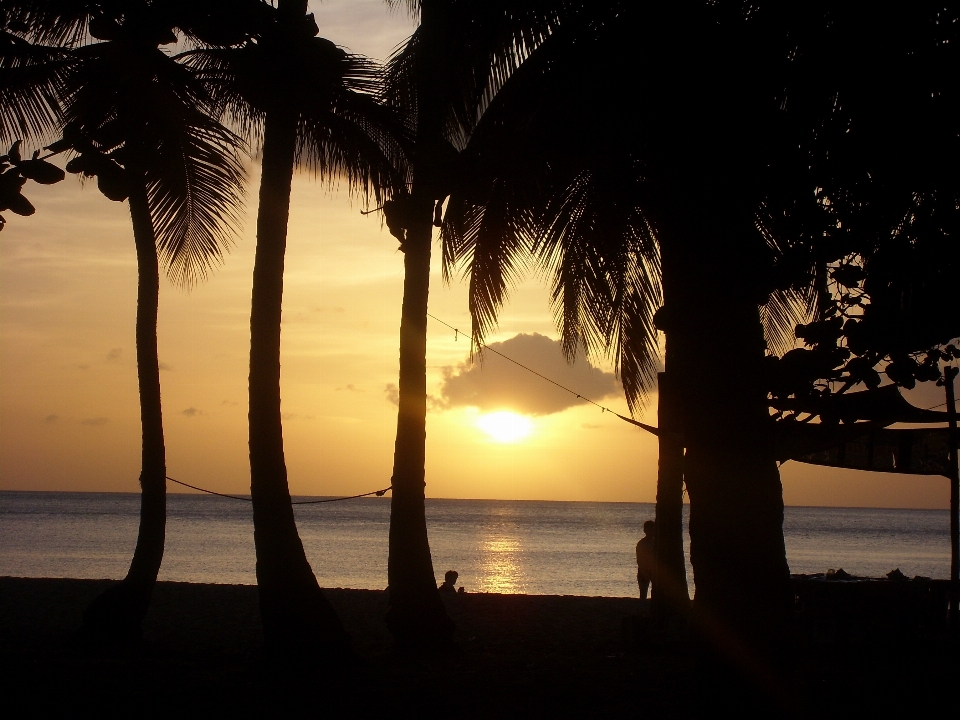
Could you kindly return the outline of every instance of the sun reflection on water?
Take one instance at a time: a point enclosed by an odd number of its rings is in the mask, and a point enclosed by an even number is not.
[[[480,565],[482,574],[479,580],[480,592],[513,593],[525,593],[525,579],[520,564],[521,547],[518,539],[503,537],[493,537],[482,541],[480,547]]]

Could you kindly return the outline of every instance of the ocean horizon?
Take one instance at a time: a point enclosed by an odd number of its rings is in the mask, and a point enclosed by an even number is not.
[[[446,570],[455,568],[466,591],[534,594],[627,597],[636,596],[634,545],[642,534],[642,523],[654,516],[654,503],[427,498],[426,511],[434,569],[439,581]],[[96,578],[123,578],[136,542],[140,494],[36,491],[0,491],[0,576]],[[784,536],[791,572],[808,574],[841,568],[853,575],[879,577],[898,567],[905,575],[944,578],[949,576],[949,511],[943,510],[808,507],[785,507]],[[250,503],[210,495],[169,493],[166,549],[159,579],[195,583],[256,584]],[[388,497],[294,506],[305,551],[321,586],[367,589],[385,588],[390,501]],[[688,536],[684,533],[688,582],[694,590]]]

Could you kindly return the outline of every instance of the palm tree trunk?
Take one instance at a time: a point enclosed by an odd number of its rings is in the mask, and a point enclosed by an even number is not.
[[[710,178],[678,163],[672,178],[662,184],[650,207],[662,250],[665,308],[657,324],[667,333],[667,372],[674,413],[667,423],[676,422],[684,437],[683,477],[690,499],[691,560],[696,586],[692,617],[699,650],[697,695],[709,707],[730,702],[769,710],[785,674],[792,615],[792,598],[782,530],[783,516],[782,488],[772,446],[772,425],[763,382],[765,343],[758,310],[765,253],[751,214],[740,213],[735,187],[728,187],[721,172]]]
[[[664,627],[685,616],[689,606],[689,594],[686,578],[686,565],[683,547],[683,468],[684,450],[677,394],[672,376],[668,371],[658,374],[658,392],[659,460],[656,505],[657,538],[656,543],[656,569],[651,592],[652,615],[659,624]],[[669,366],[672,353],[669,339],[665,365]]]
[[[129,202],[138,262],[138,294],[136,328],[136,349],[142,432],[141,507],[138,538],[133,558],[126,578],[96,598],[83,614],[84,631],[96,636],[129,639],[139,637],[141,624],[146,614],[162,561],[165,537],[166,501],[166,483],[165,450],[162,417],[157,336],[159,270],[156,243],[143,173],[128,168],[131,187]]]
[[[280,395],[280,347],[284,260],[296,140],[297,116],[291,111],[281,109],[269,112],[265,122],[252,300],[249,390],[249,441],[257,579],[261,614],[266,645],[274,651],[315,656],[339,656],[348,649],[349,641],[340,621],[323,594],[307,560],[296,527],[287,480],[283,446]]]
[[[679,244],[665,239],[661,244],[661,261],[665,309],[659,322],[665,332],[665,372],[658,374],[658,391],[659,461],[656,506],[657,540],[656,547],[657,563],[651,598],[653,618],[664,627],[685,616],[689,608],[689,592],[686,579],[686,563],[683,548],[683,509],[684,457],[682,387],[689,380],[684,358],[693,356],[692,348],[685,348],[686,337],[674,332],[675,318],[684,301],[685,254]]]
[[[706,651],[709,688],[700,688],[707,700],[723,687],[736,694],[744,685],[769,691],[776,683],[784,659],[792,617],[792,596],[784,545],[782,488],[773,451],[771,424],[763,381],[765,345],[756,290],[760,271],[750,261],[759,255],[751,243],[756,234],[751,218],[730,217],[720,197],[715,206],[696,193],[687,193],[697,204],[696,208],[679,203],[663,241],[686,249],[681,272],[672,275],[674,304],[669,313],[668,343],[675,340],[669,373],[680,380],[676,389],[686,450],[683,467],[690,503],[691,560],[696,584],[694,618]],[[732,236],[722,242],[716,236],[719,227]]]
[[[720,299],[713,293],[710,310],[723,318],[724,336],[701,325],[698,334],[705,347],[713,348],[709,365],[701,366],[696,385],[688,389],[697,396],[696,409],[686,417],[687,450],[685,460],[685,476],[690,499],[691,560],[696,584],[694,614],[700,636],[704,641],[699,690],[704,701],[749,699],[766,712],[781,695],[790,652],[789,642],[792,617],[792,595],[784,544],[782,487],[773,451],[772,427],[762,383],[763,336],[757,304]]]
[[[437,588],[428,541],[425,513],[426,369],[426,332],[432,233],[432,204],[429,197],[418,197],[415,192],[417,225],[407,231],[404,262],[405,273],[400,336],[399,406],[393,473],[388,566],[389,604],[387,623],[398,644],[409,646],[441,646],[450,642],[454,625],[448,618]]]
[[[399,404],[392,484],[391,519],[389,537],[388,575],[390,607],[386,619],[390,631],[400,646],[428,648],[448,646],[452,641],[455,626],[447,615],[437,588],[428,541],[425,513],[426,371],[426,334],[434,200],[437,196],[438,170],[428,149],[437,147],[442,137],[442,124],[436,82],[439,58],[430,56],[430,49],[436,47],[436,36],[442,33],[437,3],[421,2],[420,33],[425,35],[422,73],[417,79],[417,124],[412,195],[414,224],[406,232],[404,267],[405,272],[400,335]]]

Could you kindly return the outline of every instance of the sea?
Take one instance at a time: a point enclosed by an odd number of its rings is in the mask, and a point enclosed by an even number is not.
[[[426,512],[434,568],[439,580],[448,568],[459,571],[459,585],[476,592],[629,597],[637,594],[634,548],[644,521],[653,518],[653,504],[629,503],[427,499]],[[137,538],[139,502],[138,494],[0,491],[0,576],[91,578],[123,578]],[[898,567],[906,576],[949,577],[949,512],[937,510],[787,507],[783,532],[792,573],[815,573],[841,568],[852,575],[879,577]],[[255,561],[250,503],[211,496],[169,494],[165,555],[159,579],[195,583],[255,584]],[[374,589],[386,587],[390,498],[365,498],[339,502],[296,506],[296,519],[306,553],[321,586]],[[695,588],[688,555],[688,583]]]

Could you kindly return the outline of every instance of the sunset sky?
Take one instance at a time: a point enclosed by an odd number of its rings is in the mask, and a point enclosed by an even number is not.
[[[0,490],[138,491],[139,427],[134,338],[137,270],[128,209],[69,175],[59,186],[23,188],[38,210],[30,219],[6,213],[8,224],[0,236]],[[356,494],[389,486],[393,450],[403,256],[377,216],[361,217],[364,201],[303,174],[294,179],[284,302],[282,389],[286,451],[292,493],[308,495]],[[653,437],[487,354],[482,365],[468,363],[469,341],[431,320],[428,338],[428,383],[431,396],[427,445],[427,494],[432,497],[623,501],[654,501],[657,445]],[[246,405],[250,294],[259,167],[252,161],[244,228],[222,266],[189,294],[162,283],[159,334],[168,473],[175,478],[223,492],[248,492]],[[627,408],[609,367],[563,363],[542,279],[532,276],[514,291],[493,338],[503,352],[623,414]],[[782,468],[786,504],[946,508],[949,497],[947,479],[832,471],[791,462]],[[388,11],[383,0],[340,0],[313,6],[323,35],[352,51],[384,60],[414,27],[406,13]],[[436,252],[429,312],[457,327],[469,329],[465,283],[443,286]],[[928,407],[944,401],[939,388],[928,387],[909,396],[917,406]],[[656,425],[655,395],[641,419]],[[510,410],[516,415],[489,417],[491,413]]]

